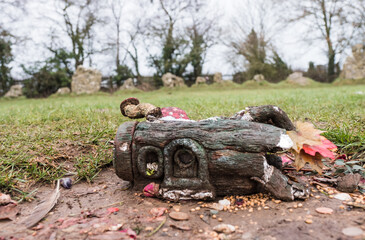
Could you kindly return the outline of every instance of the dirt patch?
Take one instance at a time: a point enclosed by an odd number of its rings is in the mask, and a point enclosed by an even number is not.
[[[116,176],[112,167],[102,171],[91,185],[85,182],[74,185],[71,190],[61,189],[61,196],[57,205],[39,225],[37,229],[31,230],[17,224],[28,216],[39,201],[48,197],[53,190],[53,185],[41,186],[37,192],[37,200],[21,204],[21,213],[15,221],[0,222],[0,239],[20,238],[33,239],[131,239],[128,232],[122,233],[114,229],[132,230],[139,234],[136,239],[218,239],[218,234],[212,230],[214,226],[222,223],[231,224],[237,228],[233,234],[225,235],[231,239],[353,239],[342,234],[342,228],[354,226],[365,230],[365,215],[362,209],[344,207],[342,201],[328,198],[326,195],[316,192],[314,196],[305,201],[287,202],[276,203],[272,201],[267,202],[268,210],[255,208],[251,211],[245,210],[235,212],[223,211],[219,212],[216,218],[212,217],[210,210],[202,207],[192,213],[190,210],[199,206],[198,202],[192,201],[177,203],[172,203],[158,199],[141,197],[140,194],[126,189],[128,183],[121,180]],[[178,210],[189,214],[189,220],[182,222],[173,221],[166,213],[161,217],[153,217],[150,212],[151,208],[164,207],[171,211]],[[330,215],[320,214],[314,210],[319,207],[328,207],[335,211]],[[166,217],[166,222],[152,237],[147,237],[151,230],[156,229]],[[117,207],[119,211],[112,213],[107,210],[112,207]],[[175,227],[183,224],[186,230],[180,230]]]

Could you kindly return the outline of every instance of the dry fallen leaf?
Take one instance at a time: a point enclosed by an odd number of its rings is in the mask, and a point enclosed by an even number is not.
[[[329,150],[336,150],[337,148],[334,144],[324,137],[319,135],[323,131],[315,129],[311,123],[301,122],[297,121],[295,125],[296,125],[296,131],[288,131],[287,133],[293,142],[293,146],[291,150],[295,157],[295,161],[294,164],[299,171],[307,163],[309,163],[311,167],[319,173],[322,174],[322,169],[324,166],[322,162],[322,158],[329,158],[334,159],[335,157],[334,153]]]
[[[60,189],[59,191],[60,182],[58,179],[57,183],[56,188],[51,195],[47,196],[36,206],[31,214],[25,219],[20,223],[24,224],[27,228],[33,227],[35,225],[44,218],[47,214],[56,204],[60,195]]]
[[[14,220],[15,216],[18,214],[19,210],[18,206],[15,202],[11,202],[5,205],[1,205],[0,208],[0,220],[8,219],[13,220]]]
[[[309,163],[312,169],[317,171],[320,174],[322,174],[322,169],[324,166],[322,162],[322,156],[318,154],[315,155],[317,156],[312,156],[306,153],[302,150],[299,154],[294,154],[295,156],[295,160],[294,164],[296,167],[297,171],[298,171],[307,163]]]
[[[304,144],[315,146],[323,144],[322,143],[319,133],[320,135],[323,131],[318,130],[314,128],[313,124],[310,123],[297,121],[295,124],[297,130],[295,131],[287,131],[287,133],[293,142],[293,149],[298,153],[300,153],[301,149],[302,149]]]

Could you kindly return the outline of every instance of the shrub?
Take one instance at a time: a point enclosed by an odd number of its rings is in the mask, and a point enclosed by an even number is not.
[[[24,81],[24,86],[23,90],[26,97],[30,98],[47,97],[54,93],[61,87],[65,87],[70,85],[70,79],[65,71],[60,70],[56,71],[53,71],[46,65],[38,70],[32,69],[25,69],[26,73],[32,76]]]

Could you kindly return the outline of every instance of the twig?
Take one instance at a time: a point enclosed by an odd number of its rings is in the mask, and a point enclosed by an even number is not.
[[[284,167],[283,170],[297,171],[296,170],[295,168],[288,167]],[[298,171],[309,172],[313,172],[313,170],[311,169],[305,169],[303,168]]]
[[[165,218],[157,228],[152,231],[152,232],[145,236],[149,237],[156,233],[165,223],[167,219],[167,217],[165,217]]]
[[[334,179],[324,178],[315,177],[312,179],[318,182],[329,183],[334,184],[332,183],[337,183],[337,179]]]
[[[347,205],[351,206],[365,209],[365,205],[363,204],[352,203],[348,203],[344,202],[345,205]]]
[[[119,202],[115,202],[111,204],[110,204],[100,207],[100,209],[113,206],[114,205],[119,204],[121,206],[125,203],[122,201]]]
[[[317,185],[324,187],[328,187],[328,185],[318,182],[314,181],[312,182],[310,182],[310,184]]]

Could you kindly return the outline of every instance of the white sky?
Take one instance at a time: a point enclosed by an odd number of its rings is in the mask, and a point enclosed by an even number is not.
[[[49,35],[51,27],[57,26],[46,17],[57,17],[54,13],[54,2],[50,0],[28,0],[27,8],[29,12],[25,15],[21,13],[18,18],[20,20],[9,28],[16,34],[28,37],[29,41],[24,44],[14,48],[14,53],[16,57],[13,67],[12,75],[16,78],[23,78],[20,64],[28,65],[45,59],[50,56],[48,51],[44,46],[50,43]],[[283,59],[294,69],[306,69],[310,60],[317,64],[326,64],[326,55],[322,43],[317,42],[310,46],[303,41],[304,37],[304,25],[298,25],[289,27],[284,30],[275,38],[273,42]],[[226,38],[230,36],[231,32],[236,30],[232,22],[233,16],[241,14],[237,6],[246,1],[238,0],[208,0],[209,9],[213,11],[217,11],[221,17],[219,21]],[[219,44],[210,49],[207,56],[207,60],[202,73],[208,73],[221,72],[224,74],[231,74],[235,71],[227,60],[227,49],[223,44]],[[108,75],[112,74],[114,57],[112,53],[107,53],[93,57],[93,66],[101,70],[104,75]],[[133,4],[127,0],[127,5],[124,10],[125,22],[132,20],[138,10]],[[144,75],[152,75],[154,70],[148,67],[145,53],[140,58],[141,73]],[[108,28],[104,26],[98,30],[100,35],[105,35]],[[143,43],[140,47],[140,52],[143,52]],[[150,0],[143,0],[147,2],[150,3]]]

